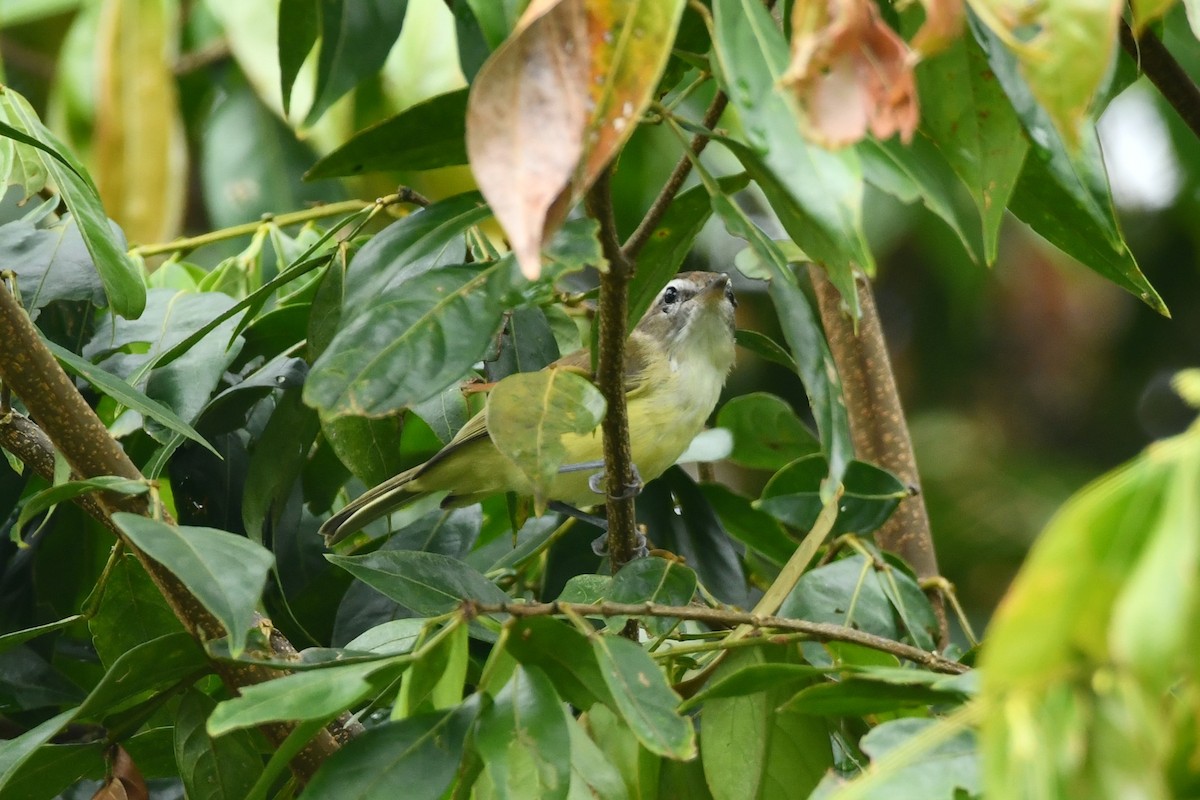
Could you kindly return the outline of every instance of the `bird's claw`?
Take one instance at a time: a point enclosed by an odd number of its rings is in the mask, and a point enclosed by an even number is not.
[[[636,546],[633,554],[634,558],[643,558],[649,555],[648,541],[646,536],[640,529],[635,532],[635,538]],[[607,534],[595,538],[591,544],[591,549],[596,556],[604,557],[608,555]]]
[[[610,499],[621,500],[636,497],[644,487],[644,482],[635,464],[631,464],[634,482],[626,485],[618,495],[608,495]],[[604,482],[606,474],[604,469],[590,476],[588,480],[589,487],[595,494],[605,494]]]

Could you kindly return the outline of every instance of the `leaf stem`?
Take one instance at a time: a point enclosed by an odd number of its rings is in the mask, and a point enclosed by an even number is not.
[[[1128,24],[1121,19],[1118,37],[1124,50],[1132,57],[1142,73],[1147,76],[1167,102],[1176,112],[1196,137],[1200,139],[1200,89],[1161,41],[1149,28],[1136,37]]]
[[[639,225],[621,248],[626,259],[635,260],[637,255],[644,246],[664,216],[692,170],[693,159],[705,149],[709,140],[707,136],[696,134],[691,140],[687,150],[676,164],[666,182]],[[702,124],[706,128],[710,129],[714,127],[728,104],[728,96],[719,89],[705,113]]]

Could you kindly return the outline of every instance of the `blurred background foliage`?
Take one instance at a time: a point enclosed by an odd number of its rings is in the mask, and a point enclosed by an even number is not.
[[[1141,268],[1172,311],[1168,320],[1059,252],[1010,215],[994,268],[962,268],[969,257],[952,230],[920,204],[905,205],[868,187],[864,220],[878,263],[878,303],[909,417],[942,569],[977,622],[986,620],[1038,531],[1057,507],[1085,482],[1136,454],[1148,441],[1182,430],[1190,417],[1167,383],[1175,370],[1200,362],[1200,227],[1200,145],[1154,90],[1132,77],[1132,62],[1122,53],[1100,124],[1102,144],[1122,227]],[[4,82],[24,95],[96,177],[106,208],[136,246],[222,228],[322,201],[387,195],[401,181],[435,200],[473,187],[467,166],[313,181],[302,179],[316,160],[356,132],[430,97],[467,85],[454,47],[455,15],[443,0],[416,0],[391,4],[393,19],[352,19],[353,24],[394,25],[407,13],[399,40],[387,53],[357,53],[358,65],[381,61],[363,81],[335,73],[314,104],[330,109],[309,126],[316,51],[301,68],[286,116],[280,96],[274,3],[218,0],[0,0],[0,52]],[[641,125],[619,163],[614,186],[619,226],[627,231],[672,167],[676,145],[668,131]],[[804,390],[794,375],[742,351],[728,394],[768,389],[804,408]],[[741,245],[712,220],[686,266],[729,271]],[[739,279],[741,326],[775,335],[773,313],[760,284]],[[1189,36],[1180,5],[1158,30],[1191,75],[1200,79],[1200,52],[1176,35]],[[246,248],[249,239],[220,241],[193,251],[187,260],[207,268]],[[730,472],[719,477],[755,493],[762,475]],[[25,214],[11,192],[0,208],[0,223]],[[719,147],[704,154],[719,173],[736,169]],[[513,18],[519,2],[496,0],[496,12]],[[746,198],[761,223],[769,207]],[[122,76],[139,75],[136,93]],[[698,111],[709,98],[692,97]]]

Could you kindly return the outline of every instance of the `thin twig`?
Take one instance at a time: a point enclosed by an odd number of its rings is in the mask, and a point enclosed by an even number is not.
[[[692,138],[689,148],[690,156],[687,152],[680,158],[662,189],[650,207],[642,221],[626,241],[621,249],[628,260],[634,260],[660,222],[692,170],[692,159],[703,151],[709,140],[707,136],[697,134]],[[705,113],[702,124],[707,129],[714,128],[728,104],[728,95],[719,90]]]
[[[681,618],[720,627],[747,626],[758,629],[772,629],[805,634],[817,641],[836,641],[860,645],[875,650],[888,653],[935,671],[950,674],[960,674],[970,671],[967,666],[913,646],[845,626],[698,606],[672,606],[653,603],[635,604],[609,602],[597,603],[481,603],[466,600],[463,605],[466,615],[502,613],[517,617],[548,616],[571,614],[586,616],[644,616]]]
[[[1130,26],[1122,19],[1119,34],[1121,45],[1138,65],[1140,69],[1158,89],[1163,97],[1172,107],[1197,138],[1200,138],[1200,89],[1161,41],[1149,30],[1144,30],[1136,40]]]
[[[308,209],[275,215],[266,215],[260,219],[190,237],[180,238],[170,242],[158,243],[137,246],[130,249],[131,254],[143,257],[174,252],[187,252],[212,243],[254,234],[264,225],[271,224],[280,227],[306,223],[310,221],[352,213],[376,206],[387,206],[399,204],[412,204],[424,207],[430,205],[430,201],[419,193],[407,187],[401,187],[397,192],[372,201],[350,200],[320,205]]]
[[[605,467],[605,490],[607,494],[608,551],[614,573],[636,556],[636,527],[634,497],[640,487],[632,460],[624,383],[628,286],[633,276],[633,264],[622,252],[617,235],[611,197],[610,170],[605,169],[587,195],[587,206],[590,214],[599,222],[601,245],[609,267],[601,276],[598,318],[599,323],[597,373],[597,384],[607,403],[607,409],[602,423]]]

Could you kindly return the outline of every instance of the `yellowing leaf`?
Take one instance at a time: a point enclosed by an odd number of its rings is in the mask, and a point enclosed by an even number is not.
[[[925,20],[912,39],[911,44],[914,51],[925,57],[942,51],[961,35],[965,16],[963,0],[921,0],[925,10]]]
[[[1133,21],[1132,27],[1136,35],[1140,35],[1147,25],[1164,16],[1175,3],[1175,0],[1131,0],[1130,4],[1132,13]]]
[[[104,206],[133,242],[152,242],[172,238],[179,233],[184,206],[186,183],[186,146],[175,80],[172,68],[178,40],[176,21],[179,11],[175,0],[106,0],[101,11],[97,55],[98,93],[93,170]]]
[[[535,502],[539,511],[545,507],[552,485],[567,454],[563,439],[565,435],[591,433],[601,421],[605,410],[605,402],[598,389],[578,373],[564,369],[547,368],[536,372],[514,374],[499,382],[490,393],[487,409],[489,434],[498,449],[511,460],[529,479],[535,489]]]
[[[1079,0],[1072,2],[1029,3],[1024,0],[969,0],[972,10],[1013,49],[1021,64],[1021,71],[1037,101],[1048,113],[1069,147],[1075,149],[1080,141],[1080,129],[1093,98],[1109,70],[1116,46],[1117,27],[1124,5],[1120,0]]]
[[[635,124],[649,103],[668,58],[684,4],[683,0],[534,0],[521,17],[512,35],[496,50],[480,70],[472,86],[467,109],[467,149],[474,176],[506,234],[523,273],[531,279],[539,276],[541,246],[632,133]]]
[[[917,95],[909,50],[901,38],[883,21],[873,0],[798,0],[792,13],[791,63],[781,82],[793,90],[802,114],[801,125],[807,137],[826,147],[843,147],[861,140],[868,133],[885,140],[898,132],[904,142],[910,141],[918,121]]]

